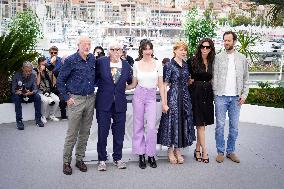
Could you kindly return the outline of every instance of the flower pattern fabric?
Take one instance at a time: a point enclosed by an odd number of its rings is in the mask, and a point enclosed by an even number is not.
[[[192,107],[190,96],[188,89],[189,72],[187,64],[183,61],[182,67],[172,58],[171,62],[166,65],[165,70],[164,81],[168,83],[170,87],[169,91],[167,93],[167,100],[169,108],[168,113],[163,113],[161,118],[160,125],[158,133],[158,144],[163,144],[161,145],[171,147],[173,146],[177,148],[183,148],[191,145],[196,138],[193,124]]]

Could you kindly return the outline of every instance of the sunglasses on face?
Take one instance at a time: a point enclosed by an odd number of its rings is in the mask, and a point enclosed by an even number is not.
[[[56,55],[58,52],[54,51],[49,53],[52,54]]]
[[[208,46],[201,45],[201,49],[212,49],[210,48],[212,47]]]

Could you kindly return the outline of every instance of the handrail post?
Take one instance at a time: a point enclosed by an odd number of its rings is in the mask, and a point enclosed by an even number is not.
[[[284,53],[283,51],[281,57],[280,70],[279,78],[280,84],[282,79],[282,74],[284,59]]]

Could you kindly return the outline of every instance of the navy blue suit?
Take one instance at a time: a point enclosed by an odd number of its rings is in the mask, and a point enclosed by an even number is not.
[[[126,96],[125,92],[126,84],[132,81],[131,68],[127,61],[122,61],[122,65],[121,74],[119,79],[115,84],[111,74],[110,61],[110,57],[102,57],[97,60],[96,70],[96,74],[98,90],[96,96],[96,100],[95,104],[96,110],[96,115],[98,126],[98,141],[97,145],[98,159],[100,161],[107,161],[107,154],[106,149],[107,143],[107,139],[109,132],[111,121],[113,118],[113,122],[111,127],[113,136],[113,160],[116,161],[122,159],[122,151],[125,131],[125,127],[127,104]]]

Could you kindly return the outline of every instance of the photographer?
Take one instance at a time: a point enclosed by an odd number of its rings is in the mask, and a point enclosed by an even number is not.
[[[58,75],[58,73],[62,65],[62,58],[58,56],[58,48],[56,46],[52,46],[51,48],[50,46],[49,52],[50,56],[48,58],[47,56],[47,61],[46,68],[50,71],[52,71],[52,76],[53,74],[56,78]],[[53,83],[54,85],[56,82],[56,80],[54,80]],[[51,78],[52,80],[55,78]]]
[[[58,49],[56,46],[52,46],[51,48],[50,46],[49,52],[50,56],[48,58],[47,56],[47,61],[46,68],[48,71],[52,85],[53,91],[54,94],[58,96],[60,100],[59,102],[59,106],[61,114],[61,119],[63,120],[67,119],[66,111],[66,107],[67,105],[62,95],[61,96],[56,86],[56,80],[59,74],[61,68],[63,64],[63,58],[59,57],[58,54]]]
[[[21,103],[23,102],[27,103],[34,102],[35,114],[36,125],[40,127],[44,127],[44,125],[41,119],[42,114],[41,113],[41,99],[38,93],[38,90],[36,84],[36,78],[34,74],[32,74],[32,72],[33,66],[31,62],[27,61],[25,61],[22,66],[22,70],[18,72],[16,72],[12,79],[12,98],[15,105],[17,128],[19,130],[24,130],[24,125],[22,121],[22,107]]]
[[[46,119],[45,115],[50,115],[49,118],[54,121],[59,121],[58,117],[57,119],[55,115],[55,114],[59,104],[59,97],[53,93],[53,89],[51,81],[48,73],[46,70],[46,59],[45,57],[42,57],[38,58],[38,65],[37,69],[35,69],[37,73],[37,85],[39,89],[39,94],[41,98],[42,106],[42,121],[46,123]],[[49,107],[49,112],[47,112],[47,110]]]
[[[127,48],[125,47],[123,47],[122,56],[121,55],[121,60],[125,60],[129,63],[131,67],[133,67],[134,61],[134,59],[130,56],[127,54]]]
[[[104,49],[100,46],[96,46],[94,49],[93,53],[96,59],[101,58],[99,57],[105,56]]]

